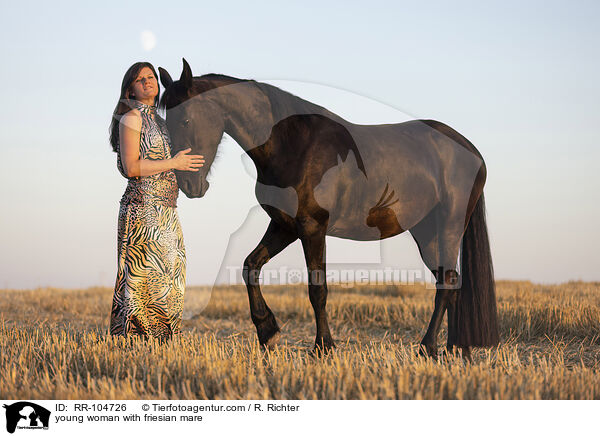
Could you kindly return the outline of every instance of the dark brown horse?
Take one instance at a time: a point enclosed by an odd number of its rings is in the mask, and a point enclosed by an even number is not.
[[[448,350],[459,346],[467,356],[471,346],[488,347],[499,343],[494,281],[485,215],[483,189],[486,178],[486,168],[482,157],[472,143],[450,127],[434,120],[415,120],[397,124],[359,125],[351,123],[324,108],[268,84],[216,74],[194,77],[185,58],[181,78],[174,82],[166,70],[159,68],[161,81],[166,88],[159,105],[167,110],[167,123],[175,153],[190,146],[193,154],[203,154],[207,164],[198,172],[177,172],[177,180],[182,191],[190,198],[202,197],[210,185],[206,179],[224,132],[230,135],[254,162],[257,172],[256,197],[272,220],[261,241],[245,260],[243,276],[247,286],[251,315],[261,345],[269,348],[277,342],[280,329],[260,290],[258,276],[264,264],[297,239],[301,240],[309,275],[309,296],[316,318],[315,351],[328,351],[334,344],[328,324],[326,309],[327,289],[325,277],[325,235],[364,241],[387,238],[409,230],[417,243],[422,259],[436,278],[435,308],[422,343],[422,352],[437,357],[437,336],[444,314],[448,310]]]

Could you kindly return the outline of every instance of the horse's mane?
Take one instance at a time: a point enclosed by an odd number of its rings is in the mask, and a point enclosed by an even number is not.
[[[242,79],[222,74],[213,73],[209,73],[193,79],[193,83],[192,88],[194,94],[198,94],[213,89],[223,86],[229,85],[233,83],[239,83],[253,81],[249,79]]]
[[[327,109],[316,104],[303,99],[289,92],[272,85],[266,83],[254,81],[257,87],[266,95],[270,102],[272,109],[273,120],[281,120],[293,115],[302,114],[318,114],[326,116],[331,119],[338,120],[342,118]]]
[[[241,79],[221,74],[213,73],[209,73],[193,79],[191,94],[197,95],[219,87],[237,83],[247,82],[254,83],[259,90],[268,98],[272,109],[273,120],[282,120],[292,115],[303,114],[320,114],[332,119],[339,121],[344,121],[342,118],[323,107],[303,99],[289,92],[267,83],[256,81],[252,79]],[[172,107],[188,98],[178,95],[177,89],[173,88],[164,92],[159,103],[159,107],[163,109]]]
[[[220,87],[238,83],[252,83],[268,98],[271,108],[272,116],[275,123],[297,115],[317,115],[344,126],[344,131],[348,140],[337,143],[342,145],[338,152],[344,161],[349,151],[353,151],[359,168],[366,176],[366,172],[361,155],[351,135],[347,129],[348,122],[341,117],[325,108],[314,103],[310,102],[270,84],[249,79],[241,79],[221,74],[211,73],[193,78],[191,90],[185,89],[178,83],[164,92],[158,106],[163,109],[169,109],[195,96]],[[295,132],[288,123],[277,133],[282,137],[294,136]]]
[[[189,90],[185,90],[185,95],[183,95],[183,90],[181,86],[173,86],[168,89],[166,89],[160,99],[158,106],[161,109],[168,109],[173,107],[195,96],[216,88],[234,83],[248,82],[248,79],[240,79],[222,74],[211,73],[198,77],[194,77],[192,83],[191,97],[187,95]]]

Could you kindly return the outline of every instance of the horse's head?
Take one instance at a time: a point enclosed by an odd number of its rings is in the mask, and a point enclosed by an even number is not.
[[[224,131],[224,115],[221,108],[211,96],[206,82],[194,83],[190,66],[183,58],[183,70],[179,81],[173,81],[166,70],[159,67],[160,78],[165,89],[159,105],[167,110],[166,121],[171,139],[172,151],[173,156],[180,151],[187,148],[191,148],[190,154],[199,154],[204,156],[205,164],[199,171],[175,171],[179,186],[188,198],[202,197],[206,192],[209,186],[207,175],[215,158],[218,146],[221,141]]]

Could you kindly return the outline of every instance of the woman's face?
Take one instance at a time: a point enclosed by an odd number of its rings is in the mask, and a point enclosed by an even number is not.
[[[132,84],[130,88],[130,97],[143,102],[147,101],[153,102],[158,93],[158,85],[157,80],[152,71],[149,67],[145,67],[140,70],[137,77]]]

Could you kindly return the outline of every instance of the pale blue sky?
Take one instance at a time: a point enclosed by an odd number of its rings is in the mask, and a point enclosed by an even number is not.
[[[400,122],[409,117],[437,119],[450,125],[470,139],[482,153],[488,166],[488,182],[485,190],[496,278],[556,282],[574,279],[600,280],[598,176],[600,121],[599,2],[559,2],[299,2],[295,5],[276,2],[192,2],[166,6],[167,2],[105,2],[85,6],[76,2],[27,2],[3,4],[0,19],[0,79],[3,86],[0,175],[3,204],[0,219],[0,288],[27,288],[39,286],[70,287],[113,284],[116,271],[116,220],[119,200],[127,182],[119,174],[107,140],[107,129],[125,69],[142,59],[167,68],[175,78],[181,72],[181,56],[187,59],[196,75],[213,72],[271,82],[329,108],[356,123]],[[227,137],[206,198],[191,200],[180,194],[179,208],[188,254],[188,285],[214,282],[232,232],[238,229],[255,203],[251,181],[241,165],[239,148]],[[330,261],[351,261],[341,253],[391,250],[368,244],[328,239]],[[260,238],[267,215],[257,212],[254,230],[231,258],[236,265]],[[395,249],[397,268],[419,263],[409,239]],[[294,244],[274,264],[301,265],[299,244]],[[141,31],[152,31],[158,40],[155,48],[146,52],[139,41]],[[231,203],[244,205],[232,217]]]

